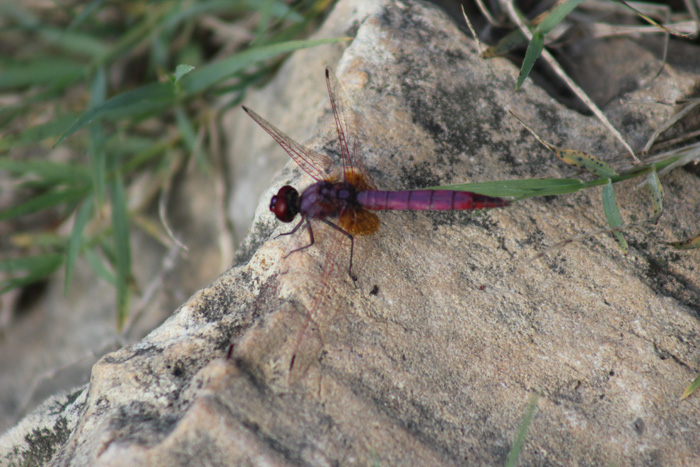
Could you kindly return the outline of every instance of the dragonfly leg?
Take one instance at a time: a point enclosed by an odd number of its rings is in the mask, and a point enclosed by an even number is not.
[[[351,243],[350,257],[349,268],[348,270],[350,277],[354,282],[356,279],[352,274],[352,263],[354,248],[354,236],[339,226],[331,222],[326,219],[320,219],[320,220],[343,234],[349,238]]]
[[[295,252],[298,252],[310,247],[315,243],[313,232],[310,222],[307,219],[303,218],[301,222],[290,232],[279,235],[288,235],[292,234],[298,230],[302,223],[306,222],[306,227],[309,233],[310,238],[310,242],[309,244],[291,251],[284,257],[285,259]]]
[[[276,237],[274,238],[278,238],[282,236],[290,235],[295,233],[299,228],[306,220],[304,217],[302,217],[300,222],[289,232],[280,234]],[[313,237],[312,235],[312,239],[313,241]]]

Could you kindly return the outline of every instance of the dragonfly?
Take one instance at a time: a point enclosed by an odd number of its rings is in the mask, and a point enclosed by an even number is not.
[[[320,153],[298,143],[249,108],[242,106],[243,110],[277,142],[285,151],[315,182],[300,193],[296,188],[285,184],[271,199],[269,208],[279,221],[290,224],[299,213],[301,219],[292,230],[280,235],[292,235],[303,226],[308,231],[310,242],[306,245],[289,252],[285,257],[308,248],[315,244],[312,220],[320,221],[347,237],[350,242],[350,256],[348,272],[352,280],[356,280],[352,274],[355,235],[370,235],[378,230],[380,223],[378,216],[370,211],[395,210],[424,211],[468,210],[503,207],[509,205],[509,201],[499,197],[493,197],[465,191],[420,189],[391,191],[378,189],[358,155],[360,146],[354,121],[354,113],[350,110],[347,98],[338,80],[327,67],[325,73],[327,87],[338,137],[342,166],[338,166],[327,154]]]

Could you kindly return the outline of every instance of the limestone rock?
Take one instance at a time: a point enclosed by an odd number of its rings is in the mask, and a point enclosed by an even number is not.
[[[138,343],[104,356],[93,368],[90,384],[59,412],[83,408],[79,419],[66,417],[64,436],[53,443],[52,465],[370,465],[500,465],[505,461],[532,393],[542,394],[521,455],[522,465],[689,465],[700,461],[700,399],[678,400],[700,368],[700,326],[696,255],[673,252],[659,242],[696,228],[700,189],[698,177],[679,168],[664,178],[667,212],[654,230],[628,232],[631,249],[625,257],[610,237],[600,236],[574,243],[531,263],[529,259],[548,245],[606,225],[597,189],[551,199],[531,199],[484,213],[383,213],[379,233],[356,240],[354,284],[347,275],[348,245],[323,226],[316,227],[316,246],[285,258],[286,253],[308,241],[305,234],[275,238],[290,227],[280,226],[266,210],[270,194],[287,182],[304,188],[311,180],[290,164],[264,193],[237,264],[182,305],[164,324]],[[363,124],[363,158],[380,188],[403,189],[474,181],[575,176],[575,172],[548,153],[505,110],[509,107],[555,145],[588,151],[604,159],[622,150],[594,118],[570,111],[529,81],[522,92],[513,92],[518,70],[505,59],[485,61],[477,57],[475,45],[438,9],[416,1],[395,2],[340,2],[322,31],[355,36],[333,66]],[[625,90],[625,102],[611,104],[611,115],[639,143],[673,113],[671,107],[640,110],[634,98],[672,89],[679,95],[690,95],[698,77],[675,68],[651,85]],[[250,106],[295,138],[299,136],[281,123],[312,113],[317,122],[311,146],[332,151],[335,136],[328,105],[315,100],[309,108],[301,98],[275,114]],[[647,217],[646,194],[633,181],[615,187],[624,216]],[[32,428],[25,423],[11,430],[0,443],[3,461],[20,464],[31,441],[20,441]],[[281,154],[261,130],[249,130],[249,138]],[[319,65],[311,85],[324,91],[323,67]],[[279,74],[306,66],[297,59],[294,55]],[[310,311],[312,320],[296,347]]]

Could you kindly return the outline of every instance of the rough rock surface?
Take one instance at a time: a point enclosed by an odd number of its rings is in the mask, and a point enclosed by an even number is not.
[[[674,252],[660,244],[697,229],[700,182],[694,173],[679,168],[664,178],[667,211],[656,228],[629,232],[630,252],[624,257],[612,239],[600,236],[572,244],[537,261],[527,260],[547,245],[605,225],[599,191],[518,202],[508,208],[475,215],[460,213],[385,213],[379,233],[356,241],[355,284],[346,275],[347,249],[326,228],[316,228],[317,246],[283,259],[287,252],[306,241],[306,236],[273,238],[290,227],[279,225],[266,210],[270,193],[287,182],[305,186],[311,179],[286,169],[263,197],[237,265],[183,304],[166,322],[140,342],[107,355],[94,366],[89,386],[47,404],[0,440],[1,462],[21,465],[41,441],[53,465],[231,465],[265,464],[496,465],[504,463],[533,391],[542,394],[520,458],[523,465],[688,465],[700,463],[700,398],[678,399],[700,368],[700,336],[697,255]],[[474,46],[440,10],[415,1],[397,2],[340,2],[322,32],[355,36],[334,67],[362,121],[363,157],[379,187],[401,189],[474,181],[575,176],[572,169],[554,159],[504,110],[510,108],[556,145],[584,150],[605,158],[622,151],[595,119],[567,109],[531,83],[520,93],[513,92],[517,71],[507,60],[479,60]],[[614,100],[606,109],[615,125],[637,146],[672,114],[672,107],[639,105],[641,99],[690,95],[698,77],[676,67],[652,81],[658,62],[649,52],[624,88],[624,101]],[[649,215],[647,196],[634,181],[615,187],[624,216],[638,220]],[[286,117],[319,110],[313,147],[332,150],[335,137],[328,110],[298,102]],[[290,373],[289,363],[309,310],[313,313]],[[266,133],[251,130],[248,136],[271,149]],[[281,71],[307,66],[295,55]],[[320,65],[313,85],[323,90],[323,69]],[[255,109],[295,137],[274,115]],[[235,345],[231,359],[225,359],[230,343]]]

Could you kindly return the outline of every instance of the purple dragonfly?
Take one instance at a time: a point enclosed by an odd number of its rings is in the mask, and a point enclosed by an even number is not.
[[[316,219],[339,231],[350,240],[350,264],[348,270],[352,279],[352,263],[354,248],[354,236],[372,234],[379,228],[379,217],[369,211],[388,210],[438,211],[451,210],[470,210],[508,206],[509,202],[504,199],[464,191],[442,190],[410,190],[392,191],[378,190],[357,155],[358,141],[354,130],[353,117],[337,79],[330,70],[325,68],[326,82],[337,131],[342,161],[342,171],[333,162],[329,156],[314,151],[296,142],[249,108],[242,107],[292,158],[315,182],[301,193],[290,185],[283,186],[271,200],[270,209],[280,221],[287,223],[292,222],[298,213],[302,216],[299,222],[290,232],[281,235],[294,234],[303,224],[309,233],[310,243],[290,252],[287,256],[310,247],[315,243],[311,220]],[[337,223],[331,222],[330,218],[338,218]]]

